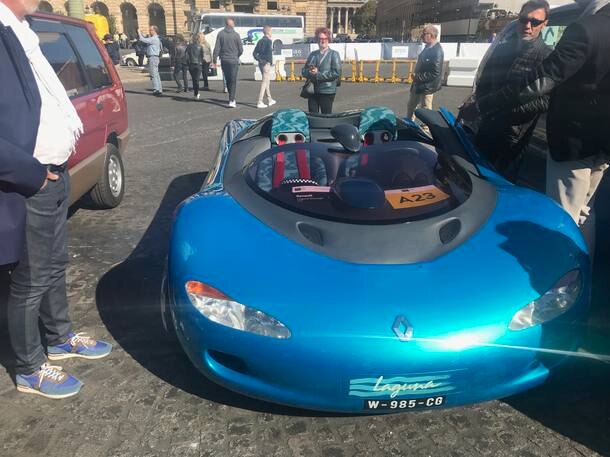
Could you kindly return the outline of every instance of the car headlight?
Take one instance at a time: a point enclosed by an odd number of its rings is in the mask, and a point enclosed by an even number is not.
[[[217,323],[234,329],[280,339],[285,339],[291,336],[290,330],[282,323],[270,316],[258,310],[254,309],[232,300],[221,292],[212,287],[198,281],[187,281],[185,286],[188,297],[195,308],[203,315],[210,320]]]
[[[572,270],[561,278],[552,288],[539,298],[531,302],[515,314],[509,325],[510,330],[522,330],[538,324],[546,322],[559,316],[567,311],[572,307],[579,297],[582,287],[582,282],[581,275],[579,270]]]

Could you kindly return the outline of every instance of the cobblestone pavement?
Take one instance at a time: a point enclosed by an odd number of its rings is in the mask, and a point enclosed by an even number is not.
[[[125,160],[127,192],[122,206],[110,211],[90,211],[82,201],[69,219],[70,241],[69,293],[72,317],[78,329],[115,343],[115,350],[108,358],[98,361],[66,360],[64,367],[86,382],[81,394],[69,400],[53,401],[17,393],[12,382],[4,321],[0,329],[0,361],[5,368],[0,377],[0,455],[8,457],[31,456],[125,457],[182,456],[331,456],[573,456],[610,455],[608,381],[610,371],[605,363],[578,360],[571,362],[545,386],[517,397],[461,408],[384,416],[355,417],[327,415],[285,408],[245,398],[208,382],[194,370],[176,343],[163,334],[158,310],[159,286],[173,208],[183,199],[199,188],[215,154],[219,133],[225,122],[234,117],[254,118],[266,111],[255,109],[258,82],[240,81],[237,110],[225,109],[226,98],[216,81],[197,103],[188,95],[169,93],[159,100],[150,95],[148,82],[127,82],[132,138]],[[404,114],[408,89],[401,85],[342,85],[334,111],[382,103]],[[282,83],[271,86],[279,107],[306,106],[297,96],[299,84]],[[469,91],[445,88],[434,103],[456,107]]]

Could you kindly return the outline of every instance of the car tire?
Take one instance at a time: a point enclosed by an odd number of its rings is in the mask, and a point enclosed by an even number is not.
[[[90,191],[90,196],[94,204],[97,209],[110,209],[119,205],[123,199],[125,187],[124,169],[121,157],[117,148],[112,144],[107,144],[107,149],[103,172],[97,183]]]
[[[283,43],[281,40],[275,40],[272,45],[272,51],[274,55],[278,55],[281,54]]]
[[[129,58],[125,60],[125,64],[129,67],[135,67],[137,63],[134,59]]]

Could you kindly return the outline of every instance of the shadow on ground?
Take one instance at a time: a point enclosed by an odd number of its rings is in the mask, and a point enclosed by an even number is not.
[[[171,385],[207,400],[256,411],[290,415],[311,416],[315,413],[275,405],[245,397],[223,388],[209,381],[194,368],[175,339],[164,332],[160,312],[160,286],[167,251],[173,211],[182,200],[201,189],[206,173],[194,173],[176,178],[170,185],[150,225],[136,247],[126,260],[112,269],[100,279],[96,292],[96,302],[104,324],[113,337],[126,352],[146,369]]]

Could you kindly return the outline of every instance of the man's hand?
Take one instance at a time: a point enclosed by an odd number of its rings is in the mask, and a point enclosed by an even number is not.
[[[42,186],[41,186],[40,190],[43,190],[46,186],[49,180],[52,181],[57,181],[59,178],[59,176],[49,171],[47,171],[47,175],[44,181]]]
[[[459,109],[458,119],[462,119],[466,121],[473,121],[477,119],[480,115],[479,109],[477,103],[473,101],[469,102],[465,102]]]
[[[311,67],[309,71],[310,74],[315,76],[318,72],[318,71],[317,67]]]

